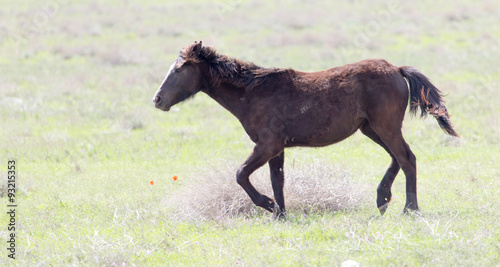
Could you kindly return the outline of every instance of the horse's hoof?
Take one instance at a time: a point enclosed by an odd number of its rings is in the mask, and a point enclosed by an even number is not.
[[[262,195],[260,203],[256,203],[257,206],[259,206],[272,213],[274,213],[275,207],[276,206],[277,206],[276,202],[272,199],[264,195]]]
[[[402,215],[413,215],[417,217],[421,217],[422,216],[418,209],[410,209],[404,208],[406,209],[403,209]]]
[[[280,211],[279,205],[275,202],[273,202],[274,205],[272,209],[273,211],[273,216],[276,217],[279,215]]]
[[[377,205],[381,215],[384,215],[388,207],[388,206],[392,199],[390,191],[386,191],[378,189],[377,192]]]
[[[273,218],[276,219],[284,219],[286,214],[285,213],[285,212],[281,210],[280,206],[275,202],[274,203],[273,214]]]
[[[384,214],[386,211],[388,207],[389,203],[388,201],[387,203],[386,203],[379,207],[378,208],[381,214],[381,215],[385,215]]]
[[[418,207],[418,203],[417,205],[415,200],[415,202],[408,202],[408,200],[404,208],[403,213],[406,214],[410,214],[421,215],[418,212],[419,208]]]

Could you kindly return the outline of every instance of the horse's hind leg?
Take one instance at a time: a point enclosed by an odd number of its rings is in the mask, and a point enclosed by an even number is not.
[[[381,123],[370,121],[371,128],[373,129],[393,154],[406,176],[406,202],[404,212],[407,212],[407,209],[418,210],[417,193],[417,187],[416,158],[409,146],[405,141],[402,135],[400,126],[387,118]]]
[[[406,202],[404,212],[408,209],[414,210],[418,210],[417,193],[417,185],[416,181],[417,177],[416,172],[416,158],[409,146],[405,141],[402,135],[400,129],[397,134],[385,138],[381,136],[382,141],[386,144],[393,153],[405,174],[406,180]]]
[[[368,120],[360,129],[362,133],[368,137],[373,141],[378,144],[385,149],[387,153],[391,156],[392,160],[390,165],[377,188],[377,206],[379,209],[381,214],[383,215],[387,209],[389,203],[392,197],[391,188],[395,178],[400,170],[400,166],[397,160],[393,154],[387,146],[369,125]]]

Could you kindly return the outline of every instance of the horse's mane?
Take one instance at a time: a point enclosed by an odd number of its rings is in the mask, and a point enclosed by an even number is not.
[[[247,62],[221,54],[220,54],[212,47],[203,46],[196,57],[194,50],[196,43],[185,47],[181,52],[182,58],[187,61],[190,60],[197,62],[203,61],[209,63],[209,73],[212,79],[212,86],[219,86],[224,83],[228,83],[232,84],[238,88],[244,89],[247,93],[257,86],[261,85],[268,77],[275,74],[287,72],[289,69],[273,68],[266,68],[258,66],[251,62]]]

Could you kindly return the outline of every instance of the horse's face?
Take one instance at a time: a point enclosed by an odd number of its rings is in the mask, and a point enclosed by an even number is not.
[[[202,76],[199,63],[190,60],[186,60],[180,56],[171,66],[162,84],[153,99],[156,108],[167,111],[174,105],[192,96],[201,90]]]

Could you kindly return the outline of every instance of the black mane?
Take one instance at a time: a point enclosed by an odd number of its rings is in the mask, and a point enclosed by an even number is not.
[[[181,53],[183,58],[187,60],[203,61],[209,63],[209,72],[212,79],[213,86],[219,86],[224,83],[229,83],[248,92],[260,85],[271,75],[287,72],[289,69],[275,68],[267,68],[259,66],[251,62],[247,62],[217,53],[215,49],[211,47],[203,47],[197,57],[194,57],[193,49],[193,45],[192,45],[185,48]]]

